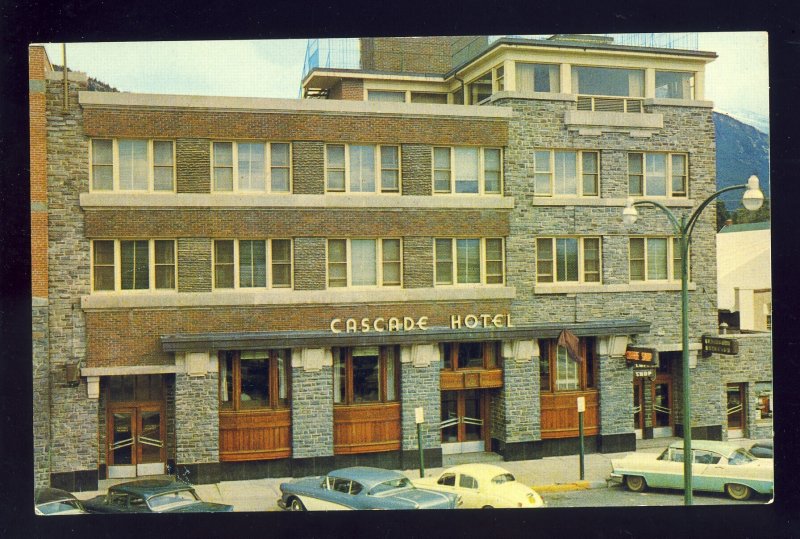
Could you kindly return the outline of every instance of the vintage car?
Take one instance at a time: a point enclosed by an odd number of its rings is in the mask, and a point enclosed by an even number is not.
[[[406,476],[399,472],[370,467],[350,467],[333,471],[326,475],[302,478],[280,484],[281,496],[277,503],[281,508],[294,511],[317,510],[342,510],[375,509],[400,510],[407,509],[453,509],[461,502],[457,494],[437,492],[416,488]]]
[[[34,504],[35,514],[40,515],[60,515],[85,514],[86,512],[81,502],[68,492],[57,488],[36,488],[34,494]]]
[[[98,496],[84,502],[86,510],[91,513],[171,513],[194,512],[233,512],[233,506],[202,501],[191,486],[185,483],[166,479],[152,479],[127,482],[115,485],[108,489],[107,494]]]
[[[773,441],[766,441],[764,442],[757,442],[752,445],[749,450],[751,454],[758,458],[765,458],[772,459],[774,455],[773,446]]]
[[[773,461],[766,459],[758,459],[745,449],[736,443],[698,440],[692,443],[693,463],[692,467],[693,489],[699,491],[725,492],[732,498],[738,500],[746,500],[755,492],[762,494],[772,494],[774,486]],[[611,481],[624,483],[629,490],[639,492],[648,487],[683,489],[684,460],[683,441],[679,441],[672,444],[660,454],[650,453],[632,453],[621,459],[612,460]]]
[[[456,494],[462,497],[462,508],[530,508],[543,507],[544,503],[540,495],[530,488],[516,481],[513,475],[502,467],[489,464],[465,464],[451,467],[433,477],[413,481],[416,486],[427,489]]]

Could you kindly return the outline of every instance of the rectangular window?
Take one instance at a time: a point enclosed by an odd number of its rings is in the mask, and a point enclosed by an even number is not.
[[[550,340],[539,340],[540,357],[539,360],[540,382],[540,392],[552,392],[550,372]]]
[[[447,93],[417,92],[413,92],[412,90],[410,99],[412,103],[444,104],[447,104]]]
[[[363,346],[365,347],[339,348],[333,348],[334,369],[333,367],[334,403],[343,405],[364,404],[396,401],[399,393],[398,388],[399,381],[397,376],[399,355],[396,348],[391,346]]]
[[[502,151],[498,148],[458,147],[451,148],[445,147],[433,147],[433,175],[434,193],[500,194],[502,193]]]
[[[572,81],[572,93],[576,94],[609,96],[644,97],[644,70],[581,66],[573,66],[571,75]]]
[[[436,238],[435,243],[435,281],[437,285],[468,284],[504,284],[504,247],[502,238],[468,238],[444,239]]]
[[[569,358],[566,348],[562,346],[556,346],[556,381],[555,388],[557,391],[570,390],[576,390],[579,388],[578,363]]]
[[[634,196],[644,196],[663,197],[667,196],[684,197],[688,196],[688,157],[684,154],[646,153],[628,153],[628,163],[629,195]]]
[[[139,191],[146,192],[159,191],[170,192],[174,191],[175,175],[174,142],[167,140],[128,139],[92,139],[91,144],[91,179],[90,183],[92,191]]]
[[[220,411],[243,411],[257,409],[286,409],[289,405],[289,385],[288,378],[289,350],[263,350],[220,353],[220,379],[219,383]]]
[[[270,192],[290,192],[291,162],[291,145],[287,143],[243,142],[212,142],[212,156],[213,192],[255,192],[259,193]]]
[[[467,104],[472,105],[476,105],[482,101],[489,98],[492,93],[492,72],[489,71],[468,84],[466,85],[469,101]]]
[[[405,102],[406,98],[406,91],[388,91],[368,90],[368,101],[391,102]]]
[[[214,289],[277,288],[290,288],[292,284],[291,239],[275,239],[271,240],[214,240]],[[269,273],[268,268],[273,268]]]
[[[681,256],[679,239],[675,238],[655,237],[639,238],[630,238],[629,247],[629,268],[631,281],[672,281],[681,279]]]
[[[596,363],[594,355],[595,339],[591,337],[581,337],[579,341],[579,362],[570,358],[566,348],[558,345],[556,339],[546,339],[539,340],[540,359],[540,391],[545,392],[572,391],[582,391],[596,389]]]
[[[328,286],[332,288],[352,286],[400,286],[402,282],[401,267],[401,241],[397,239],[330,239],[328,243]]]
[[[655,77],[655,98],[665,98],[686,99],[691,100],[695,99],[695,80],[694,73],[690,72],[673,72],[656,70]]]
[[[176,290],[176,261],[174,240],[94,240],[92,244],[92,261],[93,291],[132,290]]]
[[[328,192],[374,193],[378,191],[383,192],[400,192],[400,153],[399,146],[354,145],[328,144],[326,148],[326,188]],[[379,177],[379,189],[375,179]]]
[[[504,75],[505,75],[504,68],[502,65],[495,68],[494,73],[495,87],[497,92],[503,91],[505,86]]]
[[[497,359],[499,355],[499,349],[500,343],[497,341],[488,341],[486,342],[440,343],[439,347],[443,370],[476,369],[491,369],[498,368],[498,364]]]
[[[536,196],[599,196],[599,152],[593,151],[558,150],[535,150],[534,155],[534,187]]]
[[[556,93],[560,92],[560,69],[558,64],[535,64],[516,62],[516,89],[520,92],[543,92]]]
[[[599,283],[601,279],[601,263],[600,238],[583,238],[567,237],[565,238],[538,238],[536,243],[537,253],[536,263],[538,283],[568,282],[579,283]]]

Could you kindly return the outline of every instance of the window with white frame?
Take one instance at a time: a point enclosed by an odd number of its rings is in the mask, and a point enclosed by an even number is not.
[[[402,262],[401,239],[389,238],[391,239],[329,239],[327,252],[328,288],[371,286],[400,286],[402,282]]]
[[[433,147],[433,173],[434,193],[502,194],[502,152],[499,148],[461,147]]]
[[[594,237],[556,237],[552,238],[538,238],[536,242],[536,257],[537,283],[559,283],[563,282],[582,283],[599,283],[601,279],[601,245],[600,238]]]
[[[655,75],[655,98],[665,98],[686,99],[691,100],[695,98],[695,77],[693,72],[677,72],[656,70]]]
[[[176,257],[175,240],[125,239],[127,240],[93,240],[91,256],[92,262],[92,291],[176,290]]]
[[[172,140],[136,139],[92,139],[90,147],[91,160],[90,175],[90,191],[157,192],[173,192],[175,187],[175,146]]]
[[[629,195],[634,196],[661,196],[684,197],[688,196],[688,159],[686,154],[632,152],[628,154]]]
[[[661,237],[635,237],[630,239],[629,246],[629,272],[631,281],[675,281],[681,279],[682,257],[679,238]]]
[[[369,90],[368,89],[367,100],[369,101],[392,102],[406,102],[406,92],[404,91]]]
[[[599,152],[595,151],[575,150],[535,150],[534,155],[535,160],[534,169],[534,191],[536,196],[599,196]]]
[[[435,238],[435,285],[476,284],[503,284],[505,263],[504,243],[502,238]]]
[[[398,145],[365,145],[343,144],[327,144],[326,149],[326,188],[327,192],[373,193],[377,192],[386,193],[398,193],[400,189],[400,151]]]
[[[213,258],[214,278],[214,289],[225,289],[292,288],[292,248],[290,239],[253,240],[251,239],[227,240],[214,240]]]
[[[560,92],[560,66],[556,64],[538,64],[517,62],[515,66],[516,68],[516,90],[520,92],[545,92],[556,93]]]
[[[291,143],[277,142],[239,141],[241,142],[212,142],[212,184],[214,192],[257,192],[288,193],[291,189]]]

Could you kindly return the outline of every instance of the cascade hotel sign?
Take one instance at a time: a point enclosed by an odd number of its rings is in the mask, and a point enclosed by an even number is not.
[[[373,319],[367,318],[350,318],[346,319],[336,318],[330,321],[330,329],[332,333],[344,333],[393,332],[419,330],[424,331],[428,329],[428,316],[416,318],[404,316],[402,317],[378,317]],[[465,316],[457,315],[450,315],[450,329],[459,329],[494,328],[513,327],[510,314],[469,314]]]

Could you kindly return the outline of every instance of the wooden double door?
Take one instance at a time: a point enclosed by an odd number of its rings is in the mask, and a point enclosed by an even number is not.
[[[674,436],[674,419],[673,415],[674,401],[672,382],[671,378],[658,376],[653,382],[645,383],[644,378],[634,378],[634,400],[633,404],[634,426],[637,439],[641,439],[645,426],[646,403],[644,399],[645,391],[649,389],[650,394],[652,434],[653,438],[668,437]]]
[[[470,390],[448,391],[442,391],[441,404],[441,418],[440,427],[442,439],[442,453],[447,454],[477,452],[486,451],[488,434],[488,390],[472,389]]]
[[[115,478],[162,474],[165,470],[166,457],[165,442],[165,416],[163,404],[158,403],[125,405],[115,405],[109,408],[108,419],[108,478]]]

